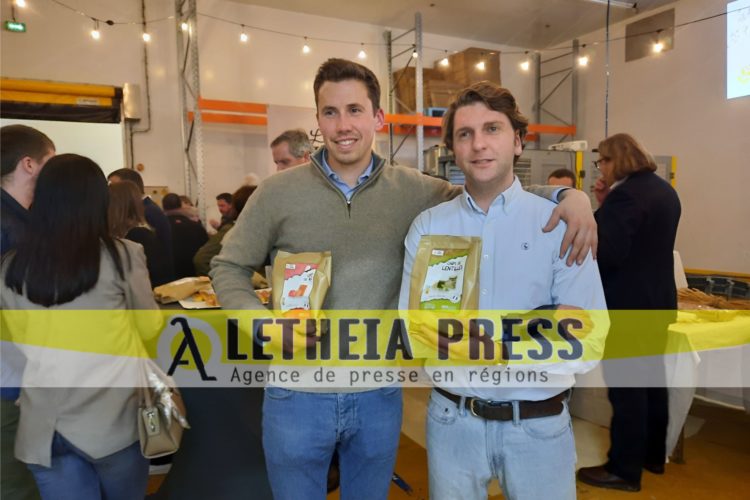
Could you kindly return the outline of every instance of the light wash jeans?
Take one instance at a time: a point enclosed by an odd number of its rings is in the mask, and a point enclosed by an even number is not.
[[[562,413],[554,416],[510,421],[492,421],[473,416],[466,408],[459,409],[456,404],[433,390],[428,408],[427,425],[427,443],[430,495],[431,500],[487,499],[487,486],[493,478],[498,478],[507,500],[567,500],[576,498],[575,479],[576,454],[571,420],[566,402]],[[518,416],[518,405],[514,404],[514,415]]]
[[[398,448],[402,415],[402,393],[399,387],[392,387],[356,393],[310,393],[274,387],[266,387],[263,411],[263,442],[270,483],[275,500],[326,499],[327,474],[333,451],[338,449],[340,468],[340,499],[345,500],[383,500],[387,498]]]
[[[55,433],[52,444],[52,466],[48,468],[37,464],[28,464],[28,468],[33,473],[43,500],[142,500],[145,496],[148,479],[149,461],[141,455],[139,441],[111,455],[98,459],[92,458],[74,446],[59,434]]]

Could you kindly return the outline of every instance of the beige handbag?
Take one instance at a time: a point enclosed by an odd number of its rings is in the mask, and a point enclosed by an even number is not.
[[[142,380],[140,390],[140,402],[138,410],[138,429],[142,455],[147,458],[155,458],[175,453],[179,448],[184,429],[189,429],[190,427],[185,417],[186,411],[183,401],[171,377],[164,373],[153,360],[145,359],[142,364]]]

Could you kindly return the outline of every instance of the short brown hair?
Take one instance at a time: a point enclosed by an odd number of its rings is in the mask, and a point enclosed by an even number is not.
[[[1,169],[0,176],[4,177],[14,172],[20,160],[27,156],[39,162],[48,154],[55,151],[54,144],[47,135],[40,131],[31,127],[24,125],[17,124],[15,125],[8,125],[0,128],[0,133]]]
[[[318,105],[319,90],[325,82],[339,82],[347,80],[356,80],[362,82],[367,89],[368,96],[372,103],[374,114],[380,107],[380,86],[376,76],[370,69],[360,64],[348,60],[337,58],[330,58],[320,66],[316,75],[314,82],[314,89],[316,109]]]
[[[257,188],[257,186],[252,186],[244,185],[232,194],[232,207],[235,213],[235,217],[238,217],[244,208],[248,199],[253,193]]]
[[[109,198],[108,217],[110,234],[114,237],[123,238],[130,229],[145,224],[144,207],[139,188],[133,182],[127,181],[109,184]]]
[[[460,91],[456,98],[450,105],[443,118],[442,124],[443,132],[443,141],[449,149],[453,151],[453,138],[455,114],[458,109],[478,102],[486,105],[490,109],[505,114],[511,123],[514,131],[518,132],[522,142],[527,134],[528,120],[519,110],[515,98],[509,90],[489,81],[483,81],[472,85]],[[518,159],[516,155],[514,161]]]
[[[648,170],[652,172],[656,171],[657,167],[653,158],[631,135],[624,133],[618,133],[607,138],[599,143],[598,148],[599,155],[603,158],[612,161],[612,174],[615,181],[621,180],[633,173],[644,170]]]

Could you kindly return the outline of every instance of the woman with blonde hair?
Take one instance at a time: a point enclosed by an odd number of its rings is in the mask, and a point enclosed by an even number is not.
[[[168,257],[156,233],[146,224],[143,205],[139,189],[133,182],[125,181],[109,185],[110,202],[108,212],[108,217],[110,232],[113,237],[126,239],[138,243],[143,246],[152,287],[155,287],[170,281],[166,269]]]
[[[595,215],[598,225],[599,243],[597,257],[608,309],[628,312],[611,314],[611,325],[605,349],[604,374],[609,390],[608,394],[613,410],[610,432],[611,443],[607,463],[601,466],[581,468],[578,477],[581,481],[594,486],[629,491],[640,491],[642,469],[657,474],[664,473],[668,416],[668,407],[665,368],[657,356],[665,352],[668,325],[674,320],[677,301],[673,269],[673,251],[681,209],[679,198],[670,184],[655,173],[657,167],[651,155],[630,135],[621,133],[612,136],[599,143],[599,159],[594,163],[603,175],[597,182],[596,192],[601,204]],[[635,351],[639,356],[623,359]]]

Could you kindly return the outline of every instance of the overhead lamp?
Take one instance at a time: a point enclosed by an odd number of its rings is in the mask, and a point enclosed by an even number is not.
[[[444,58],[440,60],[439,64],[443,67],[448,67],[450,64],[449,60],[447,56],[449,51],[445,50],[445,56]]]
[[[362,43],[362,48],[359,52],[357,57],[361,60],[363,60],[367,58],[367,55],[364,49],[364,43]]]
[[[304,37],[305,42],[302,48],[303,55],[304,54],[308,54],[311,52],[311,48],[310,47],[307,43],[307,37]]]
[[[188,23],[186,22],[182,22],[180,26],[182,31],[184,32],[188,31],[189,27]]]
[[[240,38],[240,42],[245,43],[249,42],[248,41],[248,36],[245,31],[245,27],[246,26],[242,25],[242,31],[239,38]]]
[[[150,42],[152,37],[151,37],[150,33],[144,31],[142,34],[142,37],[143,41],[147,43]]]
[[[662,30],[657,30],[657,39],[655,43],[653,44],[652,49],[653,53],[657,54],[662,52],[664,48],[664,44],[661,40],[660,38],[660,34]]]
[[[475,65],[478,71],[485,71],[486,69],[486,64],[484,60],[481,60]]]
[[[609,5],[613,7],[625,8],[632,9],[636,7],[636,2],[629,2],[617,0],[586,0],[592,3],[596,3],[605,5]]]
[[[578,59],[578,63],[579,67],[585,67],[587,66],[589,62],[589,58],[587,54],[583,53],[579,55]],[[587,46],[584,44],[580,47],[583,49]]]
[[[24,8],[28,5],[27,4],[25,0],[15,0],[15,6],[19,7],[20,8]]]
[[[101,36],[99,29],[99,24],[97,20],[94,20],[94,28],[92,29],[90,33],[91,37],[95,40],[99,40]]]
[[[418,58],[418,53],[415,49],[412,53],[412,58]]]

